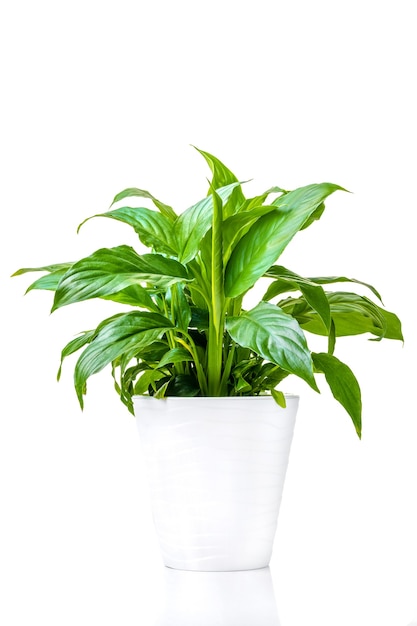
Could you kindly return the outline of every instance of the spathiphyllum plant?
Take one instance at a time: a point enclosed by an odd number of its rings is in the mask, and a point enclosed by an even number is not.
[[[93,217],[104,217],[123,222],[133,228],[150,253],[140,254],[127,245],[100,249],[76,262],[21,269],[15,274],[37,271],[47,272],[28,288],[55,291],[52,312],[61,307],[94,298],[112,300],[128,308],[100,322],[96,328],[84,331],[64,347],[61,360],[78,351],[82,351],[75,365],[75,389],[82,408],[88,378],[109,365],[119,397],[132,412],[132,395],[171,396],[241,396],[271,394],[280,405],[285,405],[284,394],[276,388],[290,374],[296,375],[317,391],[316,374],[323,374],[333,394],[350,415],[359,437],[361,433],[361,397],[359,385],[351,369],[334,355],[336,337],[371,333],[377,341],[383,338],[403,340],[399,318],[367,297],[348,291],[325,291],[324,286],[339,283],[362,284],[380,302],[379,292],[371,285],[341,276],[304,277],[276,263],[281,254],[297,232],[307,228],[323,215],[326,198],[343,187],[330,183],[312,184],[289,191],[274,186],[256,197],[246,198],[243,192],[245,187],[227,167],[209,153],[199,150],[213,173],[207,196],[180,214],[147,192],[136,188],[129,188],[116,195],[109,211]],[[262,277],[270,280],[261,302],[252,308],[245,308],[244,297]],[[309,351],[305,332],[324,336],[324,352]],[[127,206],[125,201],[133,197],[150,200],[155,208]]]

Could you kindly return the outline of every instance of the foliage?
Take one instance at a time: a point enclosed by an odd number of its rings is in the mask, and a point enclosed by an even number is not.
[[[132,412],[132,395],[147,394],[162,398],[166,396],[239,396],[271,393],[279,404],[285,404],[284,395],[275,388],[290,374],[297,375],[318,392],[315,374],[323,373],[334,396],[349,413],[359,437],[361,433],[361,396],[359,386],[350,368],[333,355],[337,337],[369,333],[379,340],[385,338],[402,340],[401,325],[396,315],[385,310],[369,298],[345,291],[325,291],[324,286],[339,283],[359,284],[357,280],[339,276],[305,278],[275,263],[292,238],[322,216],[326,198],[343,187],[329,183],[313,184],[289,191],[274,187],[254,198],[246,198],[237,177],[212,154],[199,150],[213,173],[207,196],[180,214],[144,190],[129,188],[116,195],[109,211],[98,215],[125,223],[132,227],[149,253],[140,255],[130,246],[103,248],[76,262],[21,269],[15,275],[33,271],[47,272],[27,288],[54,290],[53,311],[63,306],[94,298],[108,299],[134,308],[104,320],[94,329],[86,331],[65,346],[61,360],[82,349],[75,367],[75,388],[82,408],[88,378],[110,364],[116,390],[124,403]],[[249,310],[243,307],[243,298],[261,278],[269,279],[270,283],[261,302]],[[312,353],[309,349],[304,331],[327,337],[326,352]],[[133,197],[151,200],[155,208],[125,206],[123,201]],[[378,300],[379,294],[374,287],[361,282]],[[275,304],[272,299],[285,295]]]

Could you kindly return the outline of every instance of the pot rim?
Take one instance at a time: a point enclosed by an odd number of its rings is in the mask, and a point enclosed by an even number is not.
[[[264,395],[240,396],[170,396],[163,398],[155,398],[154,396],[142,395],[135,395],[131,397],[133,401],[143,400],[148,401],[148,400],[169,401],[171,402],[188,401],[200,402],[206,400],[213,401],[256,401],[268,399],[269,400],[273,399],[273,396],[268,394],[262,394]],[[300,398],[299,394],[287,393],[283,392],[284,398],[291,400]]]

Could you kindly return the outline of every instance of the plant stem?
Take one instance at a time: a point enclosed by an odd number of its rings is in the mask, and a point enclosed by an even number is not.
[[[195,343],[189,333],[181,329],[177,329],[177,333],[178,332],[184,335],[187,339],[190,345],[187,345],[186,342],[178,338],[178,336],[176,340],[188,350],[192,356],[195,364],[198,381],[203,395],[208,395],[208,386],[206,377],[198,356],[198,352]]]
[[[223,264],[222,212],[222,201],[212,188],[213,206],[213,210],[211,260],[211,300],[209,312],[208,355],[208,395],[213,396],[218,396],[221,392],[222,358],[224,333],[225,311],[224,279]]]
[[[227,385],[233,364],[233,360],[235,352],[235,344],[233,343],[230,348],[227,357],[224,368],[220,386],[220,391],[221,395],[227,395]]]

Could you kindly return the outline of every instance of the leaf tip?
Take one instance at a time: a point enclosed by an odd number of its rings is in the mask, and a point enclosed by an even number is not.
[[[83,392],[82,388],[81,391],[77,386],[76,388],[76,392],[80,407],[83,412],[84,409],[84,405]]]

